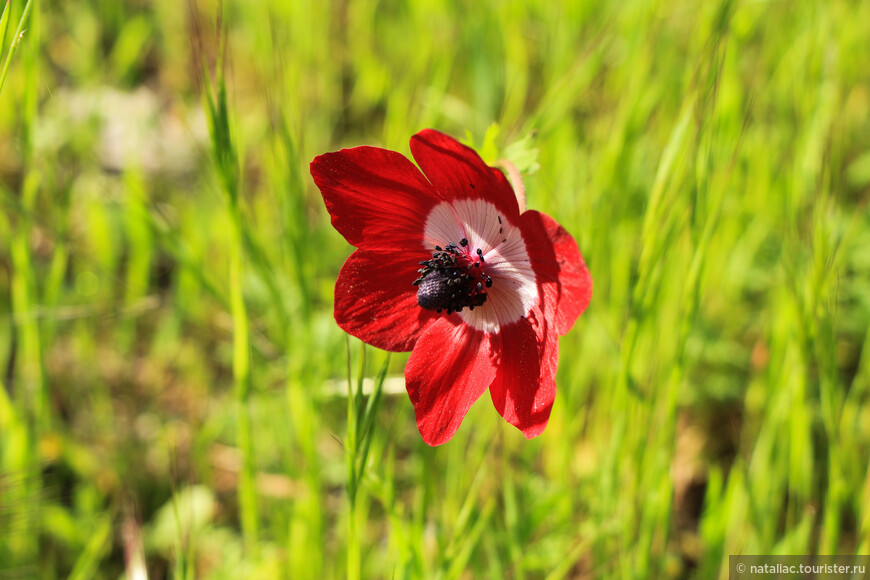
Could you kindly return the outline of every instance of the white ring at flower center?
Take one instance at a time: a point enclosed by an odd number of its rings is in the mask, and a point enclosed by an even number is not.
[[[473,311],[466,309],[458,313],[467,324],[479,330],[490,333],[497,333],[501,326],[517,321],[521,317],[527,315],[538,299],[536,280],[529,258],[525,243],[518,227],[508,222],[506,217],[501,215],[493,204],[479,199],[462,199],[451,202],[443,202],[435,206],[428,215],[424,231],[424,243],[427,249],[434,249],[435,245],[444,247],[451,243],[458,245],[462,238],[469,240],[466,249],[473,258],[478,248],[482,249],[484,272],[493,279],[492,287],[487,289],[487,302]]]

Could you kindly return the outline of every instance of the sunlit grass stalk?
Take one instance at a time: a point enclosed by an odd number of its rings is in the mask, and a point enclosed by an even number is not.
[[[239,483],[239,498],[243,533],[247,547],[255,552],[258,533],[257,498],[254,482],[253,450],[249,402],[251,390],[249,323],[242,290],[242,243],[239,231],[242,226],[238,223],[241,218],[237,214],[233,216],[233,240],[230,247],[230,280],[231,302],[234,332],[233,337],[233,370],[238,407],[237,412],[237,442],[242,452],[243,460]]]
[[[5,48],[7,36],[8,36],[9,26],[11,22],[11,0],[6,0],[2,14],[0,14],[0,55]],[[8,68],[4,64],[4,69]]]
[[[69,264],[70,253],[64,233],[56,238],[52,259],[42,292],[42,304],[45,309],[56,308],[64,289],[65,278]],[[46,345],[53,344],[57,331],[58,322],[48,316],[43,322],[41,329],[43,339]],[[67,206],[61,210],[65,213],[69,210]]]
[[[287,120],[283,117],[278,125],[278,140],[282,146],[282,155],[277,158],[283,163],[280,169],[286,174],[285,178],[277,183],[278,190],[285,193],[279,199],[282,209],[286,244],[289,246],[287,266],[295,276],[295,281],[300,293],[300,313],[306,322],[310,320],[312,312],[311,282],[308,272],[310,262],[305,258],[310,235],[306,213],[305,182],[299,167],[305,165],[300,153],[298,139],[292,134]]]
[[[223,57],[225,49],[226,34],[221,32],[216,82],[212,83],[205,66],[204,71],[206,87],[207,107],[213,155],[224,190],[227,195],[230,228],[229,255],[229,275],[230,305],[233,323],[233,367],[234,387],[237,407],[236,418],[236,438],[242,457],[242,464],[239,476],[238,491],[241,524],[245,546],[250,554],[256,554],[258,541],[258,501],[255,485],[250,409],[251,384],[249,320],[243,293],[244,223],[239,197],[239,165],[238,156],[232,136],[226,86],[223,70]]]
[[[147,221],[140,218],[147,213],[147,200],[144,179],[139,168],[133,168],[124,176],[125,206],[124,218],[129,241],[129,254],[125,277],[124,300],[125,305],[133,304],[147,295],[154,243],[152,231]],[[128,318],[119,325],[118,330],[120,348],[124,352],[129,352],[135,346],[137,323],[136,318]]]
[[[450,539],[439,555],[439,567],[434,577],[439,580],[443,578],[451,579],[459,577],[480,539],[480,532],[489,522],[496,504],[493,497],[486,498],[482,507],[478,504],[481,500],[481,490],[486,480],[489,464],[482,456],[476,463],[478,466],[474,477],[468,485],[460,488],[466,493],[464,499],[457,509],[448,509],[452,516],[451,520],[452,534]],[[510,496],[514,491],[512,482],[506,482],[505,488],[504,508],[508,526],[517,523],[515,518],[518,510],[514,509],[513,520],[510,513],[511,507],[516,508],[515,504],[510,506]],[[513,552],[514,559],[510,564],[514,577],[522,578],[522,563],[517,552]],[[509,533],[515,533],[516,529],[510,529]],[[506,479],[511,477],[505,474]]]
[[[28,0],[24,7],[23,11],[5,59],[2,70],[0,70],[0,95],[2,95],[7,75],[14,55],[22,39],[29,16],[35,2],[35,0]],[[7,0],[0,22],[0,51],[4,50],[8,36],[9,25],[11,20],[11,0]]]
[[[294,453],[288,454],[287,472],[296,477],[301,477],[305,484],[304,495],[293,505],[287,532],[287,578],[318,579],[323,577],[325,547],[323,540],[323,523],[324,507],[321,493],[323,488],[321,465],[322,460],[317,445],[317,408],[306,387],[310,384],[311,370],[303,367],[309,363],[288,356],[286,368],[288,376],[286,384],[287,409],[292,437],[292,449],[298,449],[302,457],[303,473],[299,473],[299,461]],[[306,331],[295,337],[288,334],[288,348],[293,352],[311,344],[311,333],[306,326]]]
[[[36,53],[32,50],[25,53],[22,104],[21,150],[24,179],[22,183],[20,195],[22,209],[10,243],[13,269],[12,290],[12,300],[21,348],[19,355],[21,370],[18,391],[24,394],[37,428],[46,420],[42,347],[39,324],[35,312],[39,303],[37,281],[35,277],[31,245],[32,217],[35,211],[40,184],[40,175],[34,166],[33,137],[37,114],[38,65]],[[9,65],[35,1],[31,0],[26,5],[0,77],[0,92]],[[35,17],[31,21],[30,36],[35,51],[39,45],[38,22]],[[8,8],[3,17],[8,16]]]
[[[103,513],[98,519],[94,527],[94,531],[88,541],[83,551],[79,556],[67,580],[87,580],[95,577],[101,561],[110,550],[112,535],[112,519],[110,515]]]
[[[13,309],[20,346],[16,392],[23,396],[25,404],[36,425],[41,425],[45,417],[44,375],[42,365],[42,343],[40,335],[39,322],[36,312],[39,303],[33,269],[33,260],[30,245],[31,224],[29,218],[21,215],[11,243],[11,254],[13,270],[13,277],[11,286]],[[22,196],[25,206],[31,209],[35,202],[36,188],[36,174],[29,174],[25,181]]]
[[[3,431],[4,444],[0,478],[7,472],[15,475],[19,496],[13,499],[11,507],[0,497],[0,513],[9,508],[11,521],[8,554],[16,564],[33,565],[38,559],[42,485],[40,475],[39,438],[48,426],[48,420],[43,363],[43,343],[36,311],[39,307],[38,283],[34,269],[34,257],[31,245],[32,219],[40,186],[40,175],[34,166],[33,135],[37,117],[38,62],[37,57],[39,42],[38,22],[32,18],[30,35],[34,49],[25,53],[23,83],[20,110],[20,141],[22,180],[20,191],[21,210],[11,231],[8,242],[12,267],[10,289],[13,328],[19,344],[11,387],[16,400],[10,400],[4,391],[0,420],[11,428]],[[29,1],[25,7],[0,76],[1,93],[11,61],[35,2]],[[10,15],[10,8],[8,3],[1,19],[5,43]]]
[[[518,531],[521,522],[517,499],[516,487],[509,459],[505,458],[503,453],[504,472],[503,479],[503,488],[504,518],[508,533],[509,550],[511,557],[511,568],[517,580],[521,580],[525,577],[522,560],[523,554],[523,547],[518,536]]]
[[[13,426],[16,420],[16,413],[12,402],[8,395],[7,388],[1,376],[0,378],[0,432],[7,433]],[[2,472],[2,461],[0,461],[0,472]],[[0,450],[0,458],[3,458],[2,450]]]

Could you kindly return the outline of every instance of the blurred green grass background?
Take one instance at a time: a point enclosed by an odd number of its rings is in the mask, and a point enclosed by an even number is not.
[[[366,0],[300,1],[34,0],[0,100],[0,578],[211,578],[726,578],[728,554],[870,554],[870,88],[870,3],[862,1],[566,1]],[[596,280],[592,305],[562,341],[557,399],[545,434],[529,442],[499,418],[484,395],[451,443],[433,450],[421,442],[400,378],[406,354],[390,358],[383,402],[376,410],[367,463],[351,511],[346,493],[347,367],[374,377],[386,356],[345,338],[332,319],[333,280],[351,249],[333,229],[307,169],[314,155],[347,146],[379,145],[406,153],[411,134],[429,126],[482,143],[491,124],[490,151],[534,133],[540,169],[525,178],[530,207],[550,213],[575,236]],[[4,59],[25,3],[12,0]]]

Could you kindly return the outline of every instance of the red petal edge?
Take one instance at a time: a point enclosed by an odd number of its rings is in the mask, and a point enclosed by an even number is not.
[[[321,192],[333,226],[351,244],[360,248],[404,250],[422,248],[422,227],[431,208],[440,201],[437,193],[419,170],[407,158],[396,152],[374,147],[356,147],[318,156],[310,164],[311,175]]]
[[[564,335],[570,330],[578,318],[587,308],[591,300],[593,284],[592,278],[574,238],[549,215],[532,210],[523,213],[520,219],[520,225],[539,284],[542,286],[546,308],[555,310],[555,327],[559,335]]]
[[[504,175],[496,169],[487,166],[475,151],[443,133],[430,129],[426,129],[414,135],[410,142],[410,148],[416,162],[443,199],[450,200],[463,198],[483,199],[492,203],[511,221],[515,221],[519,215],[519,207],[513,190]]]
[[[543,314],[540,308],[536,307],[530,312],[529,316],[502,328],[499,334],[498,363],[498,373],[490,388],[490,394],[495,408],[504,419],[516,427],[529,439],[540,435],[546,427],[555,397],[556,390],[554,378],[557,369],[558,355],[558,336],[553,327]]]
[[[336,282],[334,316],[339,326],[348,333],[375,347],[394,352],[404,352],[412,350],[427,324],[439,315],[419,307],[416,298],[416,288],[412,283],[418,276],[417,270],[419,260],[425,259],[426,253],[422,250],[419,255],[408,252],[382,252],[367,250],[356,250],[346,261]]]
[[[443,444],[452,438],[472,404],[479,398],[496,376],[496,370],[491,351],[489,336],[462,323],[457,315],[440,318],[426,329],[418,341],[405,368],[406,387],[416,413],[417,425],[424,442],[431,446]]]

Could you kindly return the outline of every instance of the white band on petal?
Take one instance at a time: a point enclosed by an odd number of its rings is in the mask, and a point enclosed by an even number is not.
[[[473,256],[480,247],[484,258],[483,269],[493,280],[492,287],[487,288],[487,302],[471,311],[466,309],[459,313],[465,322],[476,329],[489,333],[497,333],[501,326],[511,323],[528,314],[538,301],[536,281],[524,240],[518,227],[508,222],[492,203],[479,199],[461,199],[450,202],[443,202],[435,206],[428,215],[424,231],[424,243],[427,249],[450,244],[458,244],[462,238],[468,239],[467,250]]]

